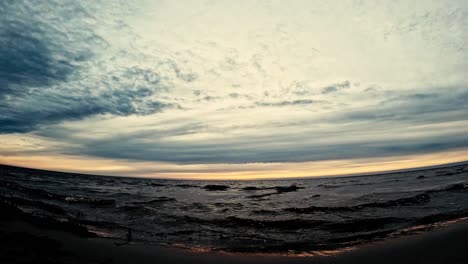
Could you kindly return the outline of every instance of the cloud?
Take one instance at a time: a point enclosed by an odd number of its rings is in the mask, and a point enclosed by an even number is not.
[[[98,55],[110,48],[109,42],[97,32],[99,22],[99,18],[91,14],[91,10],[96,7],[72,1],[64,3],[54,2],[3,1],[0,5],[0,58],[0,112],[0,133],[23,133],[32,131],[43,125],[48,125],[70,120],[77,120],[100,114],[125,115],[146,115],[156,113],[168,108],[181,108],[176,102],[165,102],[154,96],[158,91],[168,89],[172,81],[160,76],[157,69],[136,65],[127,65],[101,72],[104,67],[113,67],[116,62],[116,55],[106,56]],[[175,77],[185,82],[190,82],[196,79],[196,75],[182,71],[175,61],[167,60],[161,67],[169,68]],[[121,22],[115,27],[122,28]]]
[[[293,101],[283,101],[261,107],[225,110],[219,113],[219,119],[214,115],[206,116],[194,114],[196,110],[188,110],[177,117],[170,113],[162,113],[157,120],[150,116],[144,121],[122,118],[116,120],[96,121],[88,125],[56,126],[38,131],[34,134],[60,142],[71,144],[63,150],[68,154],[92,156],[113,159],[168,162],[182,164],[226,164],[321,161],[359,158],[386,157],[439,152],[468,147],[468,137],[465,130],[459,127],[466,127],[468,118],[465,100],[468,98],[464,88],[437,88],[429,90],[424,94],[420,93],[402,92],[394,98],[386,98],[387,93],[382,92],[380,96],[374,94],[376,104],[340,110],[334,105],[333,111],[321,109],[323,105],[319,104],[317,114],[301,107],[295,110],[294,119],[283,118],[290,116],[283,106],[294,106]],[[113,127],[119,128],[119,134],[109,134],[97,137],[89,136]],[[123,123],[132,126],[135,121],[138,125],[136,129],[128,128],[122,130]],[[315,102],[305,101],[305,105]],[[63,131],[58,135],[53,131]],[[232,119],[237,122],[227,122]]]
[[[56,59],[48,47],[48,43],[33,36],[42,34],[34,29],[29,29],[24,25],[18,25],[16,24],[10,25],[2,23],[0,34],[0,54],[2,58],[0,62],[0,80],[1,84],[0,91],[0,95],[19,94],[28,87],[41,87],[50,85],[56,81],[64,81],[73,70],[73,66],[66,61],[60,61]]]
[[[342,83],[339,83],[322,88],[322,94],[327,94],[336,92],[341,90],[344,89],[350,88],[350,82],[348,81],[346,81]]]
[[[215,140],[211,139],[201,139],[194,141],[186,141],[181,138],[195,137],[208,128],[201,126],[179,127],[166,131],[151,129],[144,131],[134,131],[120,135],[115,135],[103,138],[80,138],[80,134],[86,132],[75,133],[68,131],[65,138],[55,139],[73,144],[64,150],[66,154],[81,155],[86,155],[111,159],[117,159],[141,161],[158,161],[182,164],[225,164],[287,162],[319,161],[358,158],[383,157],[444,151],[454,149],[468,147],[468,136],[463,132],[447,132],[442,125],[434,125],[417,130],[396,128],[390,129],[391,125],[387,124],[384,131],[373,130],[371,124],[364,128],[370,131],[366,136],[360,135],[361,127],[354,126],[345,133],[340,133],[335,130],[324,130],[307,133],[293,134],[278,131],[277,135],[265,135],[262,129],[257,130],[261,135],[246,137],[226,137]],[[462,124],[467,126],[467,122],[451,125],[451,130]],[[425,133],[425,129],[441,130],[439,132]]]
[[[426,93],[402,92],[389,98],[384,98],[388,95],[384,93],[377,98],[383,98],[371,107],[347,112],[341,116],[342,120],[383,121],[387,120],[400,121],[408,121],[422,123],[440,122],[458,120],[464,120],[468,118],[468,87],[463,86],[459,87],[442,87],[426,91]],[[374,93],[373,96],[378,96],[378,93]]]
[[[28,16],[24,16],[20,13],[22,5],[19,1],[4,1],[0,6],[1,13],[0,24],[0,55],[2,59],[0,62],[0,96],[12,95],[26,93],[31,87],[41,87],[48,86],[57,81],[63,81],[70,75],[74,68],[65,51],[63,52],[57,49],[51,39],[56,34],[55,30],[48,31],[47,27],[44,22],[36,20]]]
[[[290,106],[301,105],[307,105],[311,104],[316,103],[316,101],[309,99],[300,99],[296,100],[288,101],[268,102],[255,102],[255,105],[259,106],[274,107]]]
[[[0,71],[0,133],[18,137],[36,137],[45,142],[39,151],[46,153],[124,160],[196,164],[296,162],[395,156],[443,151],[467,147],[468,93],[466,51],[461,44],[467,41],[465,17],[468,6],[462,1],[453,1],[449,7],[444,3],[375,5],[373,1],[341,2],[281,3],[250,2],[240,7],[224,3],[170,2],[131,0],[123,2],[95,1],[18,1],[0,1]]]

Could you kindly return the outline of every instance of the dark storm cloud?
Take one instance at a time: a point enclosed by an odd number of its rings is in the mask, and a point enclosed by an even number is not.
[[[75,36],[84,36],[88,38],[86,45],[73,46],[66,31],[60,31],[46,19],[38,19],[37,14],[39,10],[34,10],[33,3],[22,1],[3,1],[0,5],[0,53],[1,60],[0,65],[0,109],[2,113],[0,117],[0,133],[25,132],[33,130],[40,123],[53,123],[65,119],[77,119],[97,113],[102,113],[104,109],[88,96],[79,93],[71,94],[66,91],[62,94],[59,90],[49,88],[65,82],[78,68],[75,63],[90,59],[92,53],[87,46],[100,39],[90,31],[75,31]],[[69,51],[72,46],[76,48],[73,52]],[[42,4],[38,3],[36,7],[40,8]]]
[[[51,39],[57,32],[48,28],[44,22],[36,20],[32,16],[27,16],[23,13],[30,11],[28,5],[22,5],[21,1],[1,1],[0,7],[0,96],[21,94],[33,87],[41,87],[50,85],[56,81],[64,81],[73,70],[73,67],[67,59],[66,52],[57,49],[58,43],[53,43]]]
[[[20,94],[29,87],[40,87],[49,85],[55,81],[63,81],[72,71],[74,67],[67,62],[55,59],[51,51],[48,47],[48,43],[34,36],[39,36],[43,33],[20,23],[1,23],[0,30],[0,57],[2,58],[0,62],[0,95],[15,94]]]
[[[123,94],[120,90],[113,93],[105,93],[100,96],[94,96],[89,94],[67,95],[54,93],[50,92],[46,93],[35,93],[19,98],[15,98],[15,101],[0,104],[0,129],[0,133],[20,133],[29,132],[39,128],[42,125],[48,125],[60,122],[66,120],[79,120],[91,116],[100,114],[127,115],[135,114],[140,115],[155,113],[167,108],[180,108],[180,106],[173,104],[147,100],[139,105],[139,103],[145,96],[140,95],[129,92]]]
[[[136,114],[144,115],[158,112],[165,108],[179,107],[178,105],[162,102],[150,98],[161,86],[161,77],[151,70],[137,67],[122,68],[115,75],[104,73],[98,78],[86,72],[97,60],[95,53],[104,51],[110,46],[101,36],[94,31],[94,25],[98,22],[92,14],[78,2],[70,1],[61,2],[27,1],[1,1],[0,7],[0,133],[22,133],[32,131],[43,125],[52,124],[67,120],[76,120],[99,114],[127,115]],[[174,61],[168,64],[179,79],[193,81],[197,76],[183,73]]]

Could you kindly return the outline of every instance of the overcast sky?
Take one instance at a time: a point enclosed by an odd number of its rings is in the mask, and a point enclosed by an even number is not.
[[[399,169],[468,160],[468,49],[468,1],[340,1],[161,1],[133,0],[119,1],[7,0],[0,3],[0,163],[59,170],[106,174],[186,178],[238,178],[311,176]]]

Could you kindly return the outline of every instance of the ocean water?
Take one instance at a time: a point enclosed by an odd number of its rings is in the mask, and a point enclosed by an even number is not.
[[[442,223],[468,217],[468,164],[448,167],[366,176],[281,180],[229,181],[188,181],[97,176],[42,171],[4,166],[0,166],[0,196],[2,200],[13,202],[22,210],[38,217],[52,217],[61,221],[72,221],[101,236],[125,239],[130,228],[133,242],[149,243],[235,252],[298,253],[340,249],[374,241],[429,229]]]

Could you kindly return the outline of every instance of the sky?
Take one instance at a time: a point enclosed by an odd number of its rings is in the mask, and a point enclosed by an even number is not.
[[[212,179],[243,179],[337,175],[413,168],[468,160],[468,2],[464,0],[439,1],[399,1],[351,0],[329,1],[300,0],[282,1],[225,1],[221,0],[173,1],[128,0],[124,1],[84,0],[6,0],[0,2],[0,163],[38,168],[97,174],[175,178]]]

